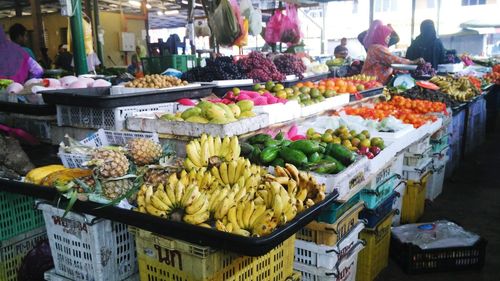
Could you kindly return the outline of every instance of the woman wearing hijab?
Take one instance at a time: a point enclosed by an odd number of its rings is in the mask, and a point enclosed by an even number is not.
[[[368,49],[367,56],[361,73],[364,74],[377,77],[377,81],[386,84],[393,71],[391,64],[418,64],[424,62],[421,58],[413,61],[393,55],[388,48],[388,44],[392,30],[391,28],[384,25],[378,25],[373,32],[372,43]]]
[[[374,32],[374,30],[379,26],[384,24],[381,20],[374,20],[371,24],[368,30],[364,31],[358,35],[358,39],[361,44],[365,47],[365,50],[368,50],[369,46],[372,44],[372,40]],[[390,40],[389,41],[388,46],[390,46],[394,45],[398,43],[400,39],[398,35],[392,28],[389,24],[388,26],[392,29]]]
[[[11,41],[7,40],[6,35],[2,27],[0,25],[0,79],[10,79],[18,83],[23,83],[30,78],[40,78],[43,74],[43,70],[41,67],[22,47]]]
[[[431,63],[432,67],[436,69],[438,65],[444,62],[445,54],[445,49],[441,41],[437,36],[436,31],[434,24],[432,20],[426,20],[421,23],[420,28],[420,35],[415,39],[407,50],[406,58],[411,59],[415,59],[421,57],[427,62]]]

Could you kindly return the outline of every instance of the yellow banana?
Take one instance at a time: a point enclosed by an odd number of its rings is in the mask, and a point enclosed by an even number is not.
[[[209,150],[209,157],[211,157],[215,155],[215,154],[214,137],[211,135],[209,135],[207,139],[208,146]]]
[[[228,232],[232,233],[234,229],[233,224],[230,222],[229,222],[225,225],[227,232]]]
[[[221,219],[225,216],[232,205],[233,205],[232,200],[225,198],[226,199],[222,200],[215,214],[215,218],[220,219]]]
[[[208,201],[205,195],[201,194],[194,200],[193,201],[190,205],[186,207],[185,212],[188,214],[194,214],[198,212],[202,208],[205,203],[205,201],[208,205]]]
[[[274,197],[274,199],[273,203],[272,208],[274,211],[275,218],[279,218],[283,210],[283,204],[282,199],[280,195],[276,194]]]
[[[220,137],[218,136],[214,138],[214,155],[220,155],[221,147],[222,145],[222,141]]]
[[[252,234],[248,231],[243,229],[233,229],[232,233],[235,234],[248,237]]]
[[[186,170],[183,169],[180,174],[180,178],[179,180],[186,188],[189,185],[190,181],[189,176]]]
[[[226,227],[223,223],[222,221],[218,220],[215,223],[215,228],[220,231],[227,232],[228,232],[227,228]]]
[[[296,197],[298,201],[302,201],[301,202],[305,201],[308,192],[307,189],[303,189],[299,191]]]
[[[212,175],[218,180],[221,182],[223,182],[223,181],[220,174],[219,168],[215,166],[213,166],[211,170]]]
[[[219,167],[220,175],[224,184],[229,184],[228,172],[227,167],[228,169],[226,162],[222,162]]]
[[[197,213],[193,215],[184,215],[183,220],[188,223],[197,225],[205,222],[209,217],[209,212],[208,211],[201,213]]]
[[[266,210],[266,206],[264,205],[258,205],[256,204],[253,212],[249,219],[248,224],[249,227],[251,228],[254,224],[258,217],[259,218]]]
[[[226,158],[226,156],[229,152],[230,148],[230,140],[228,136],[225,136],[222,141],[220,154],[219,154],[221,158]]]
[[[236,180],[238,178],[234,177],[236,176],[236,169],[237,165],[236,161],[230,161],[228,165],[228,184],[233,184]]]
[[[202,152],[201,154],[202,158],[201,158],[203,166],[207,166],[208,165],[208,161],[210,157],[210,155],[209,146],[207,141],[206,140],[203,144],[202,142]]]
[[[257,205],[261,205],[265,207],[267,207],[264,205],[266,205],[264,200],[263,198],[259,196],[260,197],[256,197],[254,200],[254,203],[257,207]]]
[[[146,188],[145,197],[145,203],[146,205],[150,205],[151,203],[151,198],[153,194],[153,188],[152,186],[148,186],[147,190]]]
[[[196,185],[194,184],[190,184],[186,189],[181,199],[181,205],[183,206],[187,206],[191,204],[192,202],[200,193],[198,190]]]
[[[249,226],[249,221],[251,216],[255,209],[255,206],[253,201],[247,201],[244,209],[242,219],[244,228],[248,228]]]
[[[236,209],[236,213],[237,223],[240,228],[244,228],[243,219],[244,208],[244,204],[238,204]]]
[[[237,166],[235,172],[235,180],[237,180],[241,178],[242,177],[242,173],[245,167],[245,164],[246,162],[244,158],[240,157],[237,161]]]
[[[188,143],[186,146],[186,153],[188,158],[195,166],[199,167],[203,166],[202,164],[201,157],[195,147],[193,143]]]
[[[244,186],[240,187],[237,182],[233,187],[234,188],[238,187],[238,190],[235,196],[235,202],[239,202],[246,194],[246,188]]]
[[[160,210],[156,208],[151,204],[149,204],[145,206],[145,208],[147,212],[148,213],[155,216],[162,217],[166,217],[167,215],[165,211]]]
[[[170,210],[169,206],[163,202],[162,201],[156,194],[153,194],[153,196],[151,196],[151,204],[157,209],[161,211],[166,211]]]
[[[174,191],[175,197],[175,202],[181,202],[182,197],[185,189],[185,187],[181,181],[179,181],[175,187]]]
[[[173,202],[171,202],[165,191],[163,189],[157,188],[157,191],[155,193],[156,196],[164,203],[170,208],[174,207],[173,206]]]
[[[198,224],[198,226],[208,228],[212,228],[209,224],[205,223],[200,223],[202,224]]]
[[[240,155],[240,149],[239,141],[237,136],[233,136],[231,139],[230,143],[231,147],[232,154],[231,156],[231,160],[236,160]]]
[[[228,221],[232,224],[233,228],[240,228],[239,224],[238,226],[237,215],[237,208],[236,206],[232,206],[229,210],[227,215]]]
[[[192,170],[196,168],[197,167],[192,161],[190,158],[186,158],[184,161],[184,167],[189,170]]]

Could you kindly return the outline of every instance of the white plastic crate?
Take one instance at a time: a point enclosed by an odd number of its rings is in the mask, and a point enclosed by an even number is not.
[[[404,151],[402,151],[397,154],[396,154],[393,166],[393,170],[394,174],[402,175],[404,163]]]
[[[346,196],[352,195],[352,191],[355,190],[364,183],[368,172],[368,159],[365,157],[359,157],[355,162],[348,166],[343,171],[338,174],[331,175],[327,174],[320,174],[312,172],[310,173],[316,178],[318,182],[326,185],[326,192],[331,194],[336,188],[339,194],[338,200],[345,200],[350,199]]]
[[[401,215],[402,205],[403,201],[403,197],[406,191],[406,184],[407,183],[403,182],[401,184],[396,187],[395,191],[397,194],[395,200],[393,201],[393,205],[392,210],[398,210],[394,212],[392,224],[393,226],[397,226],[400,225]]]
[[[427,162],[430,157],[432,156],[431,151],[432,153],[432,148],[430,145],[427,150],[422,153],[418,153],[420,154],[405,152],[404,155],[404,159],[403,163],[405,166],[414,167],[418,167],[422,165],[423,163]]]
[[[373,172],[375,171],[370,171],[371,176],[366,180],[370,183],[367,184],[362,188],[367,189],[375,190],[381,183],[395,174],[400,175],[402,174],[399,174],[395,173],[395,158],[393,158],[385,164],[385,166],[380,169],[375,173]]]
[[[421,165],[417,167],[405,166],[403,166],[403,178],[407,180],[420,181],[420,180],[424,174],[428,172],[432,172],[432,158],[428,158],[428,160]]]
[[[151,139],[156,142],[159,142],[158,134],[154,133],[121,132],[111,131],[100,129],[97,132],[79,142],[84,145],[92,147],[98,147],[114,145],[125,145],[130,139],[137,138],[144,138]],[[81,154],[67,153],[60,149],[58,155],[61,160],[62,164],[66,167],[71,168],[81,168],[83,167],[82,163],[89,160],[90,156],[85,154]]]
[[[129,233],[127,225],[94,217],[89,215],[70,212],[63,218],[64,210],[40,201],[37,206],[43,213],[45,221],[56,274],[72,280],[93,281],[125,280],[137,273],[137,260],[133,235]]]
[[[60,105],[56,105],[57,113],[57,122],[58,126],[67,126],[83,128],[92,128],[97,129],[101,128],[109,130],[121,131],[125,129],[125,122],[127,118],[138,112],[157,112],[174,113],[177,108],[177,103],[161,103],[159,104],[141,105],[110,108],[98,108],[84,107]]]
[[[71,279],[61,276],[57,274],[55,269],[52,269],[44,273],[44,277],[45,281],[73,281],[73,279]],[[121,281],[139,281],[139,274],[135,274],[135,275]]]
[[[417,142],[416,142],[408,147],[408,151],[409,153],[418,154],[422,154],[431,147],[430,140],[430,136],[427,136],[425,137]]]
[[[436,168],[433,169],[433,174],[427,186],[426,195],[426,199],[428,199],[432,201],[434,200],[442,193],[444,180],[445,172],[445,165],[441,165],[440,167]]]
[[[350,230],[349,234],[341,239],[335,246],[320,245],[313,242],[309,242],[297,239],[295,241],[295,247],[294,262],[296,262],[316,267],[320,267],[331,270],[334,269],[338,262],[342,260],[355,244],[358,240],[359,234],[364,228],[364,222],[359,222],[354,228]]]
[[[352,248],[348,255],[343,259],[340,262],[336,268],[332,270],[321,268],[316,267],[296,262],[294,262],[294,270],[299,271],[302,277],[302,281],[352,281],[356,280],[357,265],[358,255],[360,251],[364,248],[363,241],[358,241],[356,245],[352,247]]]
[[[448,154],[450,150],[450,146],[445,147],[440,153],[437,153],[433,154],[432,159],[433,157],[433,166],[434,168],[438,168],[442,166],[447,164],[449,159],[449,155]]]
[[[269,123],[270,125],[287,121],[295,119],[300,117],[301,111],[301,107],[297,101],[292,101],[287,102],[286,104],[279,103],[267,105],[259,106],[254,106],[253,110],[256,114],[263,113],[268,114],[269,118]]]

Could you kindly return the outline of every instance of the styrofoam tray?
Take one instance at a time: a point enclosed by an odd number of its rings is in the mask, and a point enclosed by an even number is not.
[[[297,239],[295,241],[295,250],[294,261],[312,266],[325,268],[330,270],[334,269],[338,262],[342,260],[350,251],[358,240],[359,234],[364,228],[364,222],[359,222],[350,232],[348,235],[343,238],[334,246],[318,245],[318,244]]]
[[[355,162],[348,166],[345,170],[338,174],[320,174],[312,172],[310,173],[316,178],[318,182],[326,185],[326,192],[331,194],[336,188],[339,194],[338,200],[347,200],[346,196],[350,194],[352,190],[356,189],[356,188],[364,183],[367,176],[368,163],[368,159],[365,157],[359,157]]]
[[[310,116],[316,114],[326,111],[348,104],[350,95],[348,94],[341,94],[330,98],[326,98],[324,101],[308,106],[303,106],[301,109],[301,116],[304,117]]]
[[[301,108],[300,104],[296,101],[292,100],[284,104],[283,103],[279,103],[268,105],[258,106],[254,106],[253,111],[258,114],[260,113],[264,113],[268,114],[269,118],[269,125],[283,122],[295,119],[300,117],[301,112]]]
[[[183,86],[177,86],[173,87],[156,89],[157,88],[136,88],[126,87],[122,85],[112,86],[110,90],[110,95],[128,94],[141,93],[156,92],[161,91],[167,93],[170,91],[185,90],[193,89],[194,88],[201,87],[201,83],[194,83]]]
[[[127,128],[132,131],[153,132],[164,134],[188,136],[198,137],[205,133],[215,136],[227,136],[240,135],[267,127],[269,124],[269,115],[262,113],[252,117],[243,119],[227,124],[205,124],[180,121],[170,121],[146,118],[136,118],[132,117],[127,119]]]
[[[217,87],[222,87],[226,88],[227,87],[231,87],[246,86],[254,84],[253,79],[240,79],[236,80],[215,80],[211,82],[209,82]]]
[[[351,250],[348,256],[341,261],[338,265],[336,269],[332,270],[325,269],[294,262],[294,269],[301,272],[302,277],[302,281],[352,281],[356,280],[357,264],[358,254],[364,247],[362,243],[359,243]]]

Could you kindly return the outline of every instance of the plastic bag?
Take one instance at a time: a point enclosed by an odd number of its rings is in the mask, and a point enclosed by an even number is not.
[[[283,19],[284,16],[281,10],[277,9],[266,25],[264,38],[266,43],[270,44],[274,44],[280,41],[281,33],[281,26]]]
[[[260,10],[261,9],[256,9],[252,6],[252,2],[249,0],[241,0],[240,3],[240,9],[242,16],[244,16],[247,20],[248,18],[248,33],[251,35],[256,36],[260,34],[262,30],[262,14]]]
[[[286,4],[286,16],[284,16],[281,26],[280,41],[284,43],[289,43],[293,45],[299,43],[301,38],[301,34],[300,30],[298,14],[297,15],[297,10],[296,5]]]
[[[454,247],[472,246],[479,240],[480,236],[465,230],[460,226],[452,222],[441,220],[433,223],[417,224],[409,224],[392,228],[392,234],[403,243],[410,243],[420,247],[422,249],[430,249]]]
[[[248,35],[249,21],[246,19],[243,20],[243,25],[241,29],[242,32],[241,33],[240,38],[239,36],[233,44],[237,46],[240,47],[247,45],[248,41]]]
[[[233,7],[228,0],[221,0],[218,6],[210,17],[211,27],[217,41],[220,45],[224,45],[228,46],[232,45],[239,36],[241,31],[237,16],[233,11]]]

